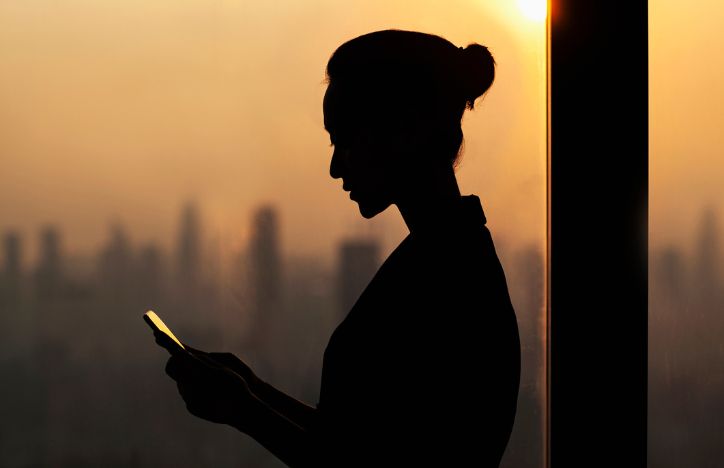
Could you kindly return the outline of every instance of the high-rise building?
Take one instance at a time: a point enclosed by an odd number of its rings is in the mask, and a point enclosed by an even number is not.
[[[685,323],[682,319],[678,324],[685,325],[688,336],[696,336],[696,348],[688,348],[697,350],[698,371],[694,366],[688,367],[691,371],[703,376],[711,370],[710,362],[720,361],[724,354],[721,343],[721,338],[724,334],[724,317],[721,313],[724,308],[724,295],[720,267],[721,269],[720,235],[717,214],[713,207],[708,207],[703,213],[699,229],[693,271],[693,284],[683,312],[687,313],[691,316]],[[679,326],[677,330],[681,336],[683,327]]]
[[[272,325],[275,319],[280,319],[282,291],[280,242],[279,237],[279,225],[276,209],[272,206],[262,206],[255,212],[252,225],[252,232],[248,248],[250,292],[252,299],[251,303],[255,333],[254,342],[261,343],[271,339]]]
[[[61,237],[58,229],[54,226],[47,226],[41,231],[40,246],[40,255],[35,274],[37,296],[41,298],[48,298],[57,296],[61,291],[63,280],[63,263],[61,248]]]
[[[104,292],[117,298],[129,296],[133,289],[133,281],[134,275],[132,269],[132,254],[130,242],[125,230],[121,225],[112,225],[110,238],[100,255],[98,268],[101,285]]]
[[[665,302],[669,305],[677,305],[683,302],[686,292],[686,277],[685,264],[682,252],[678,249],[674,247],[666,247],[654,253],[651,275],[652,288],[655,293],[653,298],[657,304]]]
[[[154,244],[147,244],[140,249],[136,272],[137,282],[137,293],[139,298],[147,308],[155,308],[162,297],[163,291],[163,260],[161,248]]]
[[[522,367],[521,384],[534,388],[538,391],[540,385],[544,380],[544,364],[546,329],[545,300],[545,270],[544,257],[540,248],[535,245],[530,245],[515,252],[513,266],[507,276],[507,281],[518,324],[520,334]]]
[[[375,274],[380,264],[380,247],[376,240],[355,239],[343,241],[339,247],[338,260],[337,292],[340,316],[344,317],[352,307]]]
[[[537,324],[542,320],[545,296],[544,283],[545,276],[544,265],[544,260],[541,250],[533,244],[516,252],[513,271],[508,280],[510,289],[512,295],[516,295],[516,313],[519,321],[532,326],[531,334],[539,334]]]
[[[199,292],[201,278],[202,256],[201,224],[199,211],[195,203],[189,202],[184,207],[182,211],[178,239],[176,258],[176,280],[175,289],[185,296],[196,296]]]
[[[510,264],[505,266],[506,281],[514,308],[519,330],[521,349],[521,372],[516,421],[509,445],[510,451],[507,458],[511,466],[542,466],[544,457],[542,439],[530,435],[544,433],[545,429],[545,353],[546,324],[545,303],[545,258],[540,244],[534,243],[520,248],[509,246]],[[501,262],[506,262],[506,257],[496,246]],[[488,312],[481,309],[482,314]]]
[[[22,253],[21,236],[16,232],[12,231],[6,233],[4,237],[4,264],[2,274],[2,289],[0,292],[5,300],[11,301],[15,301],[20,295],[22,276]]]
[[[712,207],[708,207],[703,214],[699,230],[696,248],[695,283],[695,289],[702,300],[708,301],[715,300],[715,296],[719,294],[720,284],[720,264],[721,258],[720,254],[718,221],[716,212]]]

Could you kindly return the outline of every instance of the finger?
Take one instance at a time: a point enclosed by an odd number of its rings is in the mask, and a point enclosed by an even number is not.
[[[178,381],[177,384],[177,388],[180,394],[185,401],[189,401],[193,399],[196,394],[195,385],[182,381]]]
[[[187,404],[192,404],[196,406],[207,404],[209,404],[212,397],[212,393],[210,393],[210,389],[201,381],[197,380],[181,380],[177,382],[177,388],[179,393]]]
[[[200,350],[189,345],[185,342],[181,342],[186,350],[193,354],[200,355],[206,355],[210,354],[204,351]]]
[[[215,360],[210,357],[211,353],[209,353],[192,348],[187,348],[186,350],[191,359],[198,363],[202,363],[204,365],[208,367],[219,369],[223,369],[225,366],[221,363]]]
[[[165,349],[172,355],[176,353],[179,349],[178,344],[176,343],[169,337],[162,332],[154,331],[154,337],[157,344]]]
[[[253,378],[254,376],[252,369],[247,364],[232,353],[225,352],[223,353],[209,353],[209,358],[229,369],[246,379]]]
[[[180,372],[180,366],[179,359],[176,355],[172,355],[168,360],[165,367],[165,373],[174,380],[178,381],[179,376]]]
[[[218,353],[209,353],[189,346],[185,343],[183,343],[186,348],[186,351],[190,353],[191,355],[210,367],[219,368],[225,367],[225,365],[216,360],[211,357],[212,354],[220,354]]]
[[[228,367],[235,368],[243,364],[241,360],[231,353],[225,352],[221,353],[217,352],[208,353],[209,358],[215,361]]]
[[[200,367],[203,366],[203,363],[188,353],[182,352],[177,352],[172,355],[167,362],[165,372],[175,381],[199,378],[202,373]]]
[[[177,386],[178,391],[184,401],[186,407],[189,412],[195,415],[197,414],[197,408],[199,404],[199,398],[197,393],[193,385],[190,385],[179,382]]]

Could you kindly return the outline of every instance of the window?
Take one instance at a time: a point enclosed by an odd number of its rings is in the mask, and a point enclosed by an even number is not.
[[[464,118],[465,150],[458,173],[462,193],[479,195],[506,274],[522,335],[523,367],[517,421],[503,467],[539,467],[544,465],[545,396],[546,146],[546,27],[542,2],[471,1],[246,2],[3,2],[0,6],[0,158],[0,234],[2,238],[0,370],[13,384],[0,386],[0,411],[10,429],[0,434],[0,466],[60,466],[226,466],[279,464],[246,435],[192,418],[163,371],[166,355],[156,347],[140,315],[154,308],[182,340],[203,349],[239,353],[267,380],[312,405],[317,400],[322,354],[330,334],[385,256],[404,238],[405,228],[394,206],[371,221],[363,220],[329,172],[330,151],[321,113],[324,65],[337,45],[366,32],[393,27],[437,33],[461,46],[475,41],[489,46],[497,61],[497,79],[487,96]]]
[[[724,464],[724,451],[721,446],[724,373],[721,368],[724,300],[722,283],[721,218],[724,207],[722,145],[719,129],[723,115],[724,94],[721,90],[723,60],[718,52],[724,42],[719,26],[724,16],[724,12],[717,3],[691,2],[687,4],[657,0],[650,2],[650,49],[651,177],[649,315],[649,459],[652,467],[717,466]]]

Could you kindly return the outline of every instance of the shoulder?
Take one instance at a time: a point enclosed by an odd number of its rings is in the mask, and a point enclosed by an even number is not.
[[[414,270],[417,277],[423,280],[433,280],[443,285],[474,285],[482,281],[487,283],[490,276],[496,273],[500,264],[492,240],[490,233],[484,225],[478,227],[447,232],[428,233],[417,238],[409,260],[409,268]]]

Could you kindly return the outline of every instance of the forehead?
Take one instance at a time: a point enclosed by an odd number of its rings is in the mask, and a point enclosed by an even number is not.
[[[341,102],[341,94],[337,85],[330,83],[325,93],[323,101],[324,128],[330,133],[340,127],[344,118],[343,106]]]
[[[381,93],[370,92],[365,86],[355,82],[345,82],[341,85],[336,82],[328,85],[323,100],[324,127],[330,134],[347,135],[363,131],[371,131],[376,132],[391,128],[391,121],[397,113],[392,110],[392,98],[385,100],[387,96]]]
[[[324,128],[329,132],[333,126],[332,122],[334,120],[333,116],[333,112],[331,100],[333,99],[332,92],[332,85],[330,84],[327,88],[324,95],[323,100],[323,108]]]

